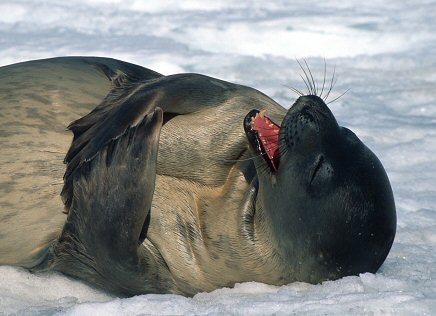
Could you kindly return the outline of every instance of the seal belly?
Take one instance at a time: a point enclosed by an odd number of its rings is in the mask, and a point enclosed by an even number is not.
[[[59,195],[63,184],[62,176],[65,170],[63,159],[71,143],[72,135],[66,128],[70,122],[84,116],[106,96],[111,87],[111,82],[104,72],[90,65],[85,59],[74,58],[34,61],[0,68],[0,198],[0,264],[8,264],[31,266],[36,253],[61,232],[66,216],[62,213],[63,205]]]

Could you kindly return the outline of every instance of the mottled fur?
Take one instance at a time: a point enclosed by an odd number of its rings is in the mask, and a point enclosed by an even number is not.
[[[235,162],[240,158],[248,158],[249,154],[241,120],[252,107],[270,108],[269,115],[279,121],[286,111],[264,95],[254,89],[230,84],[212,78],[194,75],[174,75],[174,85],[167,88],[168,93],[159,90],[151,96],[154,103],[167,111],[160,138],[156,185],[150,223],[143,251],[152,252],[154,259],[171,267],[172,283],[166,286],[174,292],[193,294],[201,290],[212,290],[218,287],[232,285],[235,276],[242,281],[257,280],[267,282],[276,271],[263,271],[264,251],[242,236],[252,228],[242,228],[246,225],[253,225],[252,221],[245,222],[240,210],[249,182],[253,176],[252,161]],[[147,92],[147,86],[160,83],[138,81],[141,69],[148,76],[148,71],[140,68],[132,79],[124,69],[131,66],[107,59],[64,58],[25,63],[2,68],[0,89],[4,90],[1,114],[2,177],[0,185],[2,190],[0,232],[0,263],[32,267],[41,256],[35,257],[60,235],[66,217],[62,212],[63,205],[59,196],[63,184],[62,177],[65,170],[63,160],[73,136],[66,128],[70,123],[84,116],[103,100],[103,105],[113,99],[126,97],[123,85],[130,91],[135,89]],[[90,122],[92,114],[72,124],[73,131],[78,134],[82,122]],[[102,145],[119,135],[110,134]],[[15,129],[11,127],[13,121],[24,127]],[[188,81],[177,80],[182,76],[188,76]],[[68,190],[68,172],[64,192]],[[210,271],[209,266],[220,266]],[[97,152],[92,152],[88,157],[93,157]],[[171,91],[180,91],[175,96]],[[122,80],[112,80],[121,76]],[[122,131],[128,127],[128,121]]]
[[[257,90],[197,74],[162,75],[142,67],[110,59],[73,57],[35,61],[0,68],[0,167],[0,263],[28,267],[34,271],[56,270],[121,295],[133,295],[141,293],[177,293],[189,295],[245,281],[255,281],[279,285],[294,281],[319,282],[368,271],[375,272],[386,258],[394,238],[396,221],[393,197],[388,178],[376,156],[350,131],[338,125],[332,113],[318,96],[301,96],[289,112]],[[244,131],[245,117],[253,109],[266,109],[269,117],[278,124],[283,120],[279,135],[280,165],[277,172],[271,172],[261,156],[254,156]]]

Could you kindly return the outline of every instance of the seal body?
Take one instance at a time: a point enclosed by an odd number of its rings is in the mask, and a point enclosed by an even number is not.
[[[395,234],[395,207],[389,181],[378,159],[351,131],[339,126],[322,100],[316,96],[301,96],[289,111],[255,89],[196,74],[162,75],[142,67],[106,58],[70,57],[29,62],[0,68],[1,109],[0,136],[1,155],[0,204],[0,264],[18,265],[37,271],[56,270],[121,295],[145,293],[177,293],[188,295],[246,281],[255,281],[279,285],[295,281],[317,282],[363,272],[375,272],[387,256]],[[258,114],[253,109],[266,109],[267,118]]]

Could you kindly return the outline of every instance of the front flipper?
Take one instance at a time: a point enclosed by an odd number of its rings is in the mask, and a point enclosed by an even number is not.
[[[157,106],[161,107],[165,113],[165,120],[169,120],[175,116],[201,111],[208,108],[220,107],[226,104],[232,98],[238,95],[238,86],[205,76],[194,74],[180,74],[150,79],[148,74],[145,80],[139,80],[136,76],[132,77],[127,76],[113,84],[113,88],[97,107],[84,117],[71,123],[69,128],[74,134],[73,141],[64,160],[67,165],[64,177],[64,184],[61,195],[65,206],[65,213],[69,212],[72,200],[72,183],[75,173],[83,164],[92,159],[104,146],[124,133],[126,129],[137,124],[138,119],[154,111]]]
[[[122,135],[102,148],[93,159],[82,164],[75,172],[72,185],[73,189],[72,204],[61,236],[53,248],[53,255],[49,267],[80,278],[114,292],[129,295],[150,292],[162,292],[154,278],[157,274],[152,264],[138,254],[145,235],[147,217],[150,211],[155,182],[155,171],[160,130],[163,119],[162,109],[158,108],[147,115],[136,125],[127,129]]]

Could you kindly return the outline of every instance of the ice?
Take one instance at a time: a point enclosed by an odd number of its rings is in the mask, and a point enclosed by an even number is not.
[[[355,1],[275,0],[268,1],[228,0],[209,1],[193,0],[181,1],[95,0],[62,1],[3,0],[0,4],[0,65],[40,58],[67,55],[110,56],[145,66],[162,73],[196,72],[255,87],[289,108],[295,98],[288,86],[305,90],[296,58],[305,58],[319,83],[324,79],[324,57],[327,65],[326,77],[328,84],[335,66],[337,82],[329,99],[333,100],[349,89],[347,93],[329,105],[340,123],[352,129],[381,159],[392,182],[398,213],[398,232],[391,253],[378,273],[349,277],[316,285],[296,283],[280,287],[256,283],[246,283],[189,298],[175,295],[145,295],[128,298],[117,298],[59,274],[51,273],[35,275],[16,267],[0,267],[0,314],[41,315],[53,314],[68,315],[133,315],[137,314],[182,315],[202,314],[213,315],[233,314],[324,315],[436,315],[436,41],[436,2],[380,0]]]
[[[105,293],[93,289],[85,285],[81,282],[69,279],[63,275],[55,273],[34,275],[21,268],[2,266],[0,269],[0,312],[9,313],[21,313],[30,315],[39,311],[44,311],[48,313],[70,307],[84,302],[93,301],[105,301],[113,299],[113,297]]]

